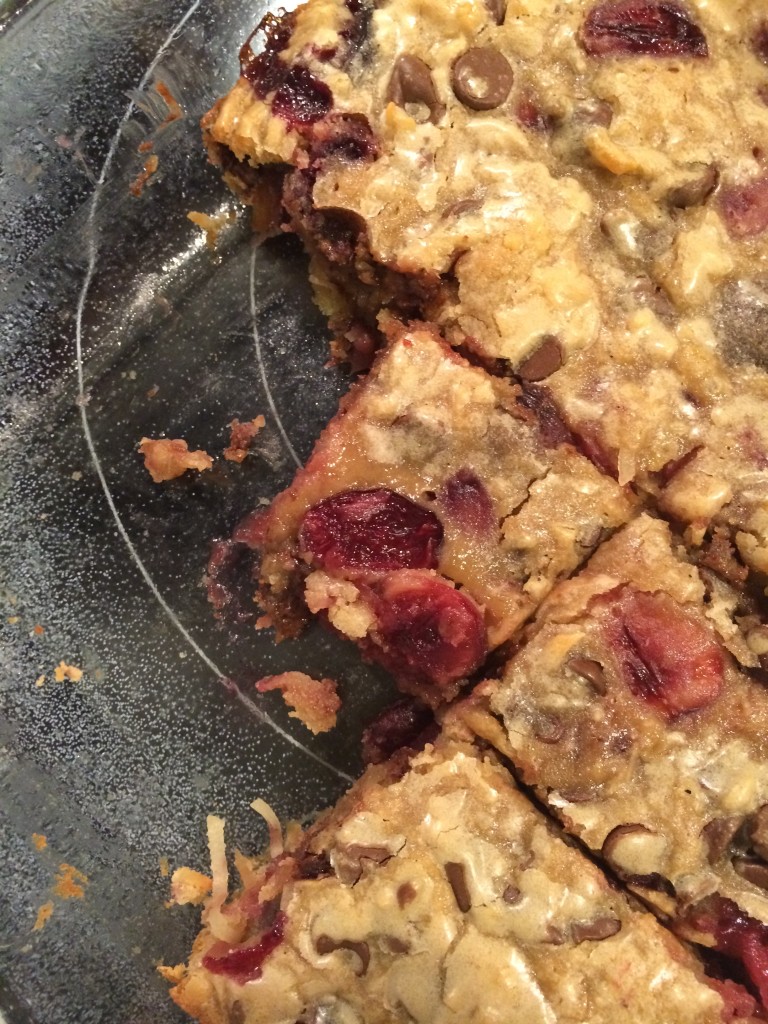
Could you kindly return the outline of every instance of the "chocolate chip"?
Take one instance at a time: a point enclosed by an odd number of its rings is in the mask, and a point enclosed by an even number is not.
[[[516,905],[520,903],[522,899],[522,892],[518,887],[512,884],[507,885],[502,894],[502,898],[504,902],[510,905]]]
[[[571,931],[573,941],[577,944],[586,941],[601,941],[617,934],[621,929],[622,925],[620,920],[614,917],[606,916],[590,922],[578,922],[573,925]]]
[[[446,862],[444,866],[445,873],[454,894],[458,908],[463,913],[467,913],[471,907],[471,901],[466,881],[465,867],[464,864],[457,862]]]
[[[562,348],[556,337],[552,335],[544,335],[539,346],[518,368],[517,375],[526,382],[534,382],[542,380],[549,376],[562,366],[563,358]]]
[[[376,864],[381,864],[392,857],[392,852],[383,847],[350,844],[346,846],[339,846],[333,853],[333,864],[336,875],[344,885],[354,885],[362,875],[364,867],[362,860],[370,861]]]
[[[544,743],[551,744],[557,743],[563,738],[565,731],[565,725],[561,719],[555,715],[542,713],[536,715],[532,723],[532,731],[536,738]]]
[[[388,951],[396,955],[402,955],[408,953],[411,947],[409,943],[400,939],[396,936],[384,935],[381,938]]]
[[[319,955],[327,955],[338,950],[347,950],[355,954],[360,959],[360,969],[354,972],[359,976],[364,976],[367,972],[370,962],[370,952],[368,944],[363,941],[356,941],[348,940],[336,941],[326,934],[318,936],[315,945],[316,950]]]
[[[702,836],[707,846],[708,854],[708,862],[713,865],[720,861],[729,850],[732,842],[743,823],[743,818],[739,816],[728,816],[711,820],[702,830]]]
[[[764,890],[768,890],[768,866],[762,862],[744,858],[734,858],[733,865],[735,870],[738,875],[754,885]]]
[[[443,220],[454,218],[458,218],[468,213],[473,213],[478,211],[482,207],[483,201],[481,197],[468,197],[457,201],[448,206],[443,212],[441,216]]]
[[[440,102],[430,69],[420,58],[409,54],[403,54],[396,60],[387,89],[386,100],[404,108],[409,104],[420,104],[429,109],[429,120],[436,124],[445,113],[445,106]]]
[[[506,0],[485,0],[485,4],[491,18],[496,25],[503,25],[506,12]]]
[[[568,660],[568,667],[575,673],[588,681],[599,695],[605,695],[607,691],[607,683],[602,665],[596,660],[578,656]]]
[[[413,901],[417,895],[416,890],[410,882],[407,882],[402,884],[398,887],[396,895],[398,904],[401,909]]]
[[[558,946],[563,945],[566,940],[565,932],[560,928],[552,924],[548,924],[546,930],[547,937],[545,941],[550,944]]]
[[[699,174],[687,182],[669,191],[666,197],[667,204],[672,208],[685,209],[703,204],[715,189],[719,181],[719,171],[715,165],[705,165]]]
[[[586,101],[575,108],[573,118],[577,123],[606,127],[610,127],[614,114],[613,106],[607,101],[595,98]]]
[[[514,77],[512,68],[502,53],[494,47],[470,47],[455,63],[452,70],[452,87],[457,98],[467,107],[473,110],[488,110],[496,108],[506,100],[512,86]]]

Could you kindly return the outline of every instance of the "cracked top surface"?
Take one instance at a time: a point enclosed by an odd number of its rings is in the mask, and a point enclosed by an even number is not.
[[[511,1005],[526,1022],[659,1022],[719,1022],[723,1000],[703,981],[697,962],[645,912],[633,909],[592,864],[554,835],[550,826],[513,787],[508,773],[465,743],[444,739],[415,758],[406,774],[394,781],[371,769],[331,815],[314,828],[299,858],[322,857],[327,875],[311,880],[296,880],[286,866],[286,881],[267,891],[263,871],[251,868],[250,886],[231,903],[230,921],[246,906],[255,917],[254,892],[277,899],[284,917],[283,940],[262,964],[262,976],[243,984],[203,968],[202,959],[214,940],[208,929],[200,935],[184,981],[174,994],[179,1003],[207,1024],[236,1020],[249,1024],[291,1024],[299,1019],[341,1024],[491,1024],[508,1020]],[[253,945],[253,928],[245,914],[237,943]]]
[[[304,175],[313,208],[330,218],[324,224],[293,214],[309,244],[334,253],[322,236],[339,212],[359,218],[366,249],[349,262],[366,281],[373,263],[440,283],[421,309],[452,341],[518,372],[552,338],[558,351],[545,368],[546,384],[569,425],[604,469],[658,497],[667,511],[687,526],[694,546],[718,523],[730,530],[738,556],[760,579],[768,566],[768,524],[765,519],[768,461],[766,351],[768,248],[768,65],[765,14],[746,0],[662,0],[556,3],[551,0],[470,1],[436,5],[416,0],[388,0],[373,7],[343,0],[315,0],[300,9],[275,47],[286,67],[300,67],[329,90],[331,105],[317,121],[298,123],[284,100],[307,100],[297,81],[273,91],[255,89],[251,67],[207,123],[208,139],[254,165],[290,162]],[[355,116],[356,146],[324,142],[330,120],[342,136]],[[371,137],[365,156],[359,149],[362,122]],[[673,471],[684,458],[694,459],[679,480]]]
[[[556,588],[542,606],[531,638],[506,666],[502,680],[481,685],[502,725],[509,756],[573,834],[578,836],[664,911],[678,913],[715,893],[733,901],[755,919],[768,924],[767,874],[750,866],[763,863],[749,839],[761,808],[768,803],[768,701],[764,687],[737,665],[727,646],[749,666],[764,642],[765,626],[739,640],[722,601],[708,593],[697,570],[676,548],[665,524],[643,515],[605,543],[580,575]]]
[[[437,575],[460,587],[482,612],[490,647],[504,641],[518,628],[557,579],[572,572],[602,538],[631,516],[636,503],[626,492],[567,444],[547,447],[537,419],[520,403],[520,390],[463,361],[429,329],[398,330],[364,382],[359,382],[319,441],[307,465],[267,511],[259,514],[241,537],[262,550],[261,587],[279,597],[299,571],[306,576],[306,599],[313,613],[324,609],[336,628],[358,640],[376,629],[374,592],[390,586],[401,572]],[[373,491],[412,509],[410,515],[434,524],[435,538],[423,560],[401,559],[396,551],[383,562],[370,546],[381,541],[349,533],[357,508],[345,513],[344,553],[332,556],[318,547],[323,513],[332,498],[334,515],[341,515],[341,501],[357,502]],[[393,506],[374,522],[378,538],[396,511]]]

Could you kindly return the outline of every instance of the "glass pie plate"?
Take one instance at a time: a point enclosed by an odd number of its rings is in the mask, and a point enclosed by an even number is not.
[[[266,0],[34,0],[0,4],[0,444],[0,861],[5,865],[0,910],[0,1013],[10,1022],[180,1022],[155,966],[184,960],[198,925],[191,908],[168,908],[168,870],[183,864],[206,868],[205,815],[225,815],[229,843],[253,852],[266,837],[249,801],[262,795],[283,819],[307,817],[335,799],[359,770],[360,729],[395,695],[389,681],[320,628],[276,647],[269,631],[224,628],[213,619],[202,583],[211,538],[225,536],[243,514],[287,484],[347,386],[345,376],[329,366],[326,330],[310,299],[304,258],[290,236],[254,246],[249,223],[202,153],[198,119],[237,77],[237,50],[267,8]],[[344,702],[337,730],[317,739],[287,714],[277,694],[257,695],[254,680],[289,668],[338,679]],[[141,437],[180,437],[216,456],[214,470],[154,485],[136,450]],[[242,466],[222,459],[230,420],[264,414],[267,423]],[[230,217],[213,250],[186,214],[192,210]],[[151,153],[159,166],[137,197],[129,190]],[[60,662],[82,670],[82,679],[55,680]],[[182,116],[170,120],[164,86],[179,104]]]

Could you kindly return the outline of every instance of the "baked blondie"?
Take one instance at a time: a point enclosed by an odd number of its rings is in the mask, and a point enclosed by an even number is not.
[[[271,505],[248,516],[234,531],[234,541],[257,549],[261,555],[259,600],[282,636],[295,634],[311,613],[323,617],[332,627],[359,644],[366,655],[386,665],[402,686],[431,704],[455,697],[459,684],[479,668],[490,650],[510,640],[556,581],[572,573],[602,539],[627,520],[638,506],[634,496],[563,441],[527,406],[520,388],[467,363],[429,327],[390,325],[391,342],[379,354],[370,373],[355,385],[320,438],[308,463]]]
[[[407,764],[401,758],[368,771],[337,807],[306,832],[284,841],[273,823],[269,860],[238,859],[242,888],[228,900],[219,822],[214,822],[214,888],[203,915],[205,926],[171,996],[203,1024],[319,1024],[500,1024],[513,1018],[531,1024],[637,1024],[704,1024],[751,1016],[755,1003],[739,985],[708,978],[690,951],[609,883],[593,864],[554,833],[552,826],[513,785],[509,773],[491,756],[459,737],[445,735]]]
[[[643,514],[604,544],[578,576],[559,585],[543,603],[525,645],[509,660],[501,679],[483,683],[463,713],[488,740],[495,740],[547,805],[620,879],[657,909],[679,933],[738,960],[768,1007],[768,758],[768,696],[753,648],[762,649],[768,627],[755,620],[746,638],[735,628],[721,590],[711,592],[663,523]]]

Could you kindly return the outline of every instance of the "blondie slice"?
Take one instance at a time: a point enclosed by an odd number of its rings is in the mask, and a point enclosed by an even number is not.
[[[265,508],[250,515],[236,528],[233,539],[261,552],[259,600],[283,636],[298,632],[310,612],[319,615],[393,672],[400,685],[433,704],[454,697],[460,682],[480,667],[488,651],[510,640],[556,581],[574,572],[601,539],[630,518],[637,506],[634,496],[556,436],[523,402],[519,387],[468,364],[425,325],[406,328],[391,324],[392,339],[366,378],[355,384],[292,485]]]
[[[591,848],[614,873],[664,915],[678,932],[738,960],[768,1007],[768,701],[764,673],[740,667],[728,648],[750,661],[729,618],[720,592],[708,592],[698,571],[673,542],[667,525],[644,514],[604,544],[579,576],[558,586],[544,603],[526,643],[508,663],[500,680],[484,683],[462,713],[487,738],[495,741],[571,833]],[[763,642],[767,626],[754,623],[746,643]]]
[[[305,833],[284,843],[273,823],[270,860],[237,858],[243,887],[226,902],[226,864],[215,820],[213,895],[203,913],[204,927],[171,995],[180,1006],[204,1024],[320,1024],[501,1024],[512,1019],[530,1024],[685,1024],[706,1024],[751,1016],[755,1004],[740,986],[707,978],[692,953],[611,885],[591,862],[561,839],[519,791],[495,758],[457,736],[444,736],[407,764],[401,759],[370,770],[338,805]]]

